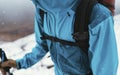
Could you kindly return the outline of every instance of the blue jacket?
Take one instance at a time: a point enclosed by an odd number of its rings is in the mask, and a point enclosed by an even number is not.
[[[93,75],[116,75],[117,68],[118,64],[118,59],[117,52],[116,41],[114,33],[114,23],[113,18],[110,11],[99,3],[94,6],[91,17],[90,16],[89,32],[90,38],[89,42],[90,46],[88,50],[88,55],[85,54],[79,47],[75,46],[64,45],[58,42],[53,42],[49,40],[41,40],[40,37],[45,33],[51,36],[52,36],[65,40],[75,42],[75,41],[72,37],[73,30],[74,24],[73,26],[75,15],[75,10],[77,6],[81,0],[63,0],[65,1],[57,0],[33,0],[33,2],[35,5],[36,10],[35,17],[35,24],[34,22],[35,28],[36,46],[33,48],[31,53],[26,54],[23,58],[19,59],[16,60],[18,69],[25,68],[27,68],[33,65],[42,59],[43,55],[44,57],[47,52],[50,52],[53,63],[54,61],[55,69],[55,74],[58,75],[86,75],[87,72],[91,69],[93,73]],[[43,23],[39,12],[40,14],[40,9],[45,10],[43,11],[48,12],[44,14],[44,21]],[[69,16],[68,14],[69,12]]]

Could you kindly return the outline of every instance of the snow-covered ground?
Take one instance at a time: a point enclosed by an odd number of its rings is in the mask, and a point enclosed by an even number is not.
[[[9,58],[15,59],[20,58],[26,54],[27,53],[31,51],[32,47],[34,47],[35,43],[34,36],[34,34],[32,34],[28,36],[21,39],[17,40],[13,42],[11,42],[0,44],[0,48],[4,48],[3,49],[7,55],[8,59]],[[33,66],[27,69],[17,70],[15,69],[11,69],[11,71],[12,71],[14,75],[39,75],[37,74],[42,75],[54,75],[54,70],[53,63],[50,58],[49,56],[49,52],[42,60]]]
[[[114,17],[115,21],[115,33],[117,41],[118,53],[119,57],[119,61],[120,63],[120,15],[118,15]],[[118,69],[118,74],[116,75],[120,75],[120,65],[119,63]]]

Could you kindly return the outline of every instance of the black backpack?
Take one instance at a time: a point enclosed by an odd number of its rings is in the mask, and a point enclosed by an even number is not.
[[[86,53],[87,53],[89,45],[89,36],[88,27],[91,14],[93,7],[96,3],[99,3],[103,5],[109,9],[112,13],[114,15],[115,4],[114,6],[115,2],[115,0],[81,0],[81,1],[78,7],[77,8],[76,13],[75,17],[76,15],[74,25],[74,32],[73,37],[76,41],[76,44],[77,42],[81,49]]]
[[[74,33],[72,34],[74,39],[75,39],[76,42],[72,42],[64,40],[51,36],[48,35],[44,33],[45,34],[41,36],[43,37],[39,37],[43,40],[46,40],[47,39],[52,41],[59,42],[62,44],[65,44],[73,46],[79,46],[86,54],[88,53],[89,41],[89,36],[88,27],[89,21],[93,6],[99,2],[100,3],[101,3],[106,6],[108,7],[108,5],[105,5],[104,2],[102,3],[102,1],[105,1],[103,0],[81,0],[81,1],[77,8],[75,12],[76,12],[75,16],[74,29]],[[40,9],[40,14],[43,21],[44,15],[45,12],[44,11]]]

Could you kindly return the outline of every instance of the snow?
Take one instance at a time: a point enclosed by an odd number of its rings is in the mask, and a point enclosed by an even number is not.
[[[118,51],[119,59],[119,63],[120,61],[120,45],[119,47],[120,43],[120,15],[116,15],[114,18],[115,22],[115,32],[117,43]],[[116,75],[120,75],[120,63],[118,66],[118,74]]]
[[[17,40],[13,42],[4,43],[0,45],[0,49],[1,47],[5,52],[6,53],[8,58],[13,59],[17,59],[23,57],[26,53],[31,52],[31,50],[34,46],[35,45],[35,41],[34,34],[32,34],[28,36]],[[54,66],[52,61],[51,60],[49,52],[43,59],[33,66],[27,69],[20,69],[22,70],[13,69],[12,67],[11,72],[15,75],[39,75],[37,74],[42,75],[54,75],[54,69],[53,65]]]
[[[120,0],[115,0],[115,14],[120,14]]]

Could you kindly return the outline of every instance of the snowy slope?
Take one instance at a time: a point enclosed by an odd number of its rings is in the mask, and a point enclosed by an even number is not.
[[[118,52],[119,58],[119,63],[120,61],[120,15],[118,15],[114,17],[115,21],[115,33],[117,41]],[[120,66],[119,64],[118,70],[118,74],[116,75],[120,75]]]
[[[17,40],[13,42],[5,43],[0,45],[0,48],[3,48],[5,52],[6,53],[8,58],[10,58],[15,59],[20,58],[26,54],[26,53],[30,52],[33,46],[35,45],[34,34],[33,34],[31,35],[30,35],[21,39]],[[50,66],[53,66],[53,62],[51,60],[49,56],[49,52],[42,60],[33,66],[25,70],[25,69],[20,70],[12,69],[10,70],[12,71],[14,75],[39,75],[37,74],[42,75],[54,75],[54,71],[53,67]]]
[[[115,14],[120,14],[120,0],[115,0]]]

